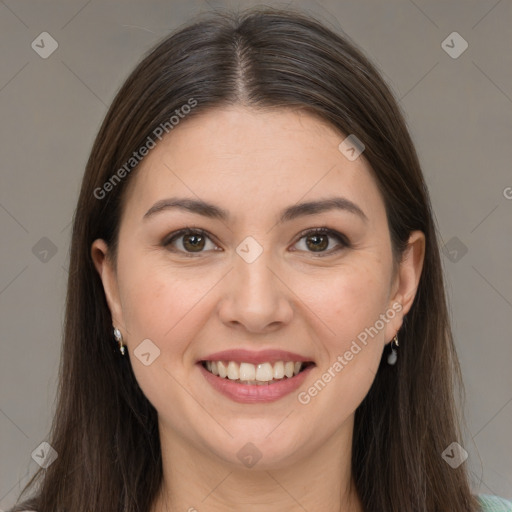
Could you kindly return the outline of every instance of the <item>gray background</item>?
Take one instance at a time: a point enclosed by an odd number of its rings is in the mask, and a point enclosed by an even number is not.
[[[462,364],[467,393],[468,434],[461,443],[467,451],[475,492],[492,493],[512,499],[512,378],[511,374],[512,260],[512,114],[512,5],[510,0],[450,1],[395,0],[381,3],[366,0],[346,2],[324,1],[274,3],[270,5],[300,7],[348,34],[377,65],[400,100],[416,144],[430,190],[442,241],[447,246],[443,257],[455,337]],[[225,6],[248,7],[251,3],[148,1],[102,2],[98,0],[46,1],[0,0],[0,140],[1,154],[0,193],[1,265],[0,274],[1,359],[0,376],[0,510],[9,507],[37,466],[30,454],[46,439],[54,405],[67,270],[70,224],[84,167],[95,134],[120,84],[145,52],[172,29],[194,14]],[[59,43],[56,51],[44,60],[30,45],[45,30]],[[456,30],[470,45],[458,58],[453,58],[442,48],[442,42]],[[460,51],[460,41],[448,39],[446,44]]]

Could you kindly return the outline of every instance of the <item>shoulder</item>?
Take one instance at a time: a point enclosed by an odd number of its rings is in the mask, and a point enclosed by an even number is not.
[[[480,503],[482,512],[512,512],[512,502],[504,499],[497,496],[493,496],[484,494],[481,494],[477,496]]]

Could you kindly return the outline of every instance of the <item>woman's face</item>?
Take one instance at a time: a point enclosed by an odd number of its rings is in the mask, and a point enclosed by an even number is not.
[[[337,436],[350,434],[354,411],[366,395],[375,376],[385,344],[392,340],[413,300],[422,266],[423,237],[415,232],[400,268],[393,273],[392,251],[384,204],[364,156],[351,161],[337,148],[344,138],[327,124],[307,114],[286,110],[264,112],[235,107],[212,110],[184,121],[151,150],[133,176],[126,193],[115,269],[105,256],[109,250],[101,239],[94,242],[92,254],[104,285],[114,325],[121,330],[137,380],[143,392],[157,410],[162,434],[179,440],[180,445],[241,466],[259,458],[258,466],[270,468],[292,463],[314,452]]]

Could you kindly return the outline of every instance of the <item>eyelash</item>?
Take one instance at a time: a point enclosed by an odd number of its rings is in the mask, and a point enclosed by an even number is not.
[[[305,251],[309,252],[317,257],[322,257],[329,256],[341,250],[341,249],[350,247],[350,243],[346,236],[333,229],[324,226],[322,227],[314,228],[305,230],[299,233],[297,241],[293,245],[297,244],[299,241],[308,236],[315,235],[326,235],[336,239],[341,247],[336,248],[328,251],[323,251],[316,253],[313,251]],[[196,235],[204,237],[215,243],[211,236],[207,231],[197,228],[185,228],[169,235],[164,241],[162,245],[167,248],[176,240],[185,235]],[[177,252],[181,253],[187,257],[196,257],[206,251],[200,251],[196,253],[173,249],[168,249],[173,252]]]

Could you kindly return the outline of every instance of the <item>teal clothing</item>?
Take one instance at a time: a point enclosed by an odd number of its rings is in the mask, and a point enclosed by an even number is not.
[[[477,496],[480,502],[481,506],[481,512],[512,512],[512,502],[499,497],[489,495],[481,494]]]

